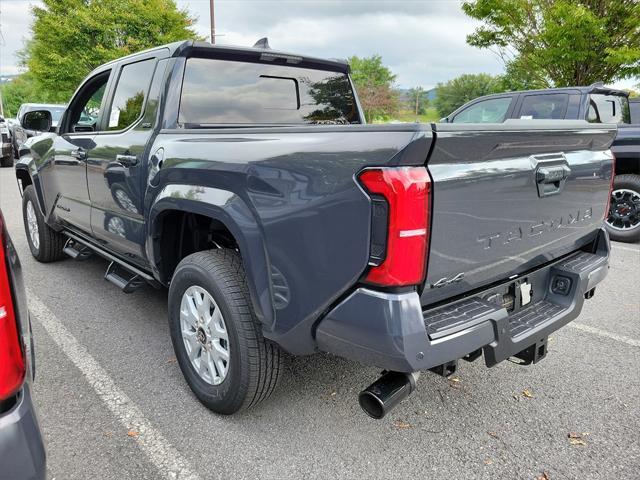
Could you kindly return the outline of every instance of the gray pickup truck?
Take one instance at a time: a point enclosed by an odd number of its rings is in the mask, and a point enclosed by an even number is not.
[[[70,101],[56,131],[29,140],[15,170],[23,196],[24,223],[31,252],[42,263],[69,257],[81,260],[94,253],[110,260],[104,277],[127,293],[145,284],[168,289],[168,315],[174,350],[185,379],[199,400],[215,412],[230,414],[268,398],[281,374],[282,350],[297,355],[328,352],[384,369],[384,374],[358,397],[367,414],[378,419],[413,390],[420,371],[451,375],[460,359],[472,361],[482,356],[489,367],[511,357],[526,365],[546,356],[548,335],[576,318],[608,270],[609,240],[602,224],[611,191],[613,124],[517,120],[488,125],[365,125],[346,63],[278,52],[267,48],[235,48],[188,41],[156,48],[103,65],[90,74]],[[45,110],[26,113],[25,128],[48,131],[51,119]]]

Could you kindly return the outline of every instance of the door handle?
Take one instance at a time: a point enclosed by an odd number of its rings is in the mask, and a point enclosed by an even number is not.
[[[536,172],[536,180],[539,197],[544,197],[560,193],[572,170],[566,165],[552,165],[550,166],[540,166]]]
[[[87,151],[80,147],[71,151],[70,155],[75,158],[83,161],[87,159]]]
[[[554,183],[562,181],[566,179],[569,175],[571,171],[569,167],[565,165],[555,166],[543,167],[539,168],[537,172],[537,183]]]
[[[138,161],[138,157],[135,155],[118,154],[117,156],[116,154],[116,161],[125,167],[131,167],[137,165]]]

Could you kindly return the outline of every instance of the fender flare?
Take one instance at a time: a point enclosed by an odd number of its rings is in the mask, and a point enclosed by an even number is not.
[[[15,163],[15,169],[16,181],[20,180],[20,175],[27,175],[35,189],[38,205],[43,216],[47,217],[47,213],[44,207],[45,203],[41,185],[37,172],[34,159],[30,156],[23,156]],[[24,188],[24,183],[19,190],[22,197]]]
[[[273,305],[268,257],[262,234],[262,229],[251,210],[241,197],[230,191],[217,188],[180,184],[170,184],[162,188],[149,208],[146,241],[146,253],[155,275],[165,285],[169,283],[169,279],[165,278],[159,267],[160,255],[158,251],[160,236],[161,221],[164,213],[171,211],[178,211],[206,216],[223,224],[234,237],[238,245],[254,310],[261,323],[268,329],[272,329],[275,319],[275,309]]]

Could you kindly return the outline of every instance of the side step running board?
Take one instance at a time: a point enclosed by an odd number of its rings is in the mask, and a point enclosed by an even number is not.
[[[131,265],[87,240],[69,231],[64,231],[64,233],[69,239],[65,245],[64,252],[73,258],[83,259],[89,256],[93,252],[110,261],[104,278],[120,288],[124,293],[130,293],[146,283],[156,288],[160,288],[161,284],[154,279],[151,275]]]
[[[130,293],[134,291],[145,284],[145,280],[138,275],[127,270],[112,261],[107,269],[104,278],[112,283],[122,290],[125,293]]]
[[[93,250],[87,246],[79,243],[68,237],[63,249],[63,252],[70,257],[75,260],[84,260],[88,258],[93,254]]]

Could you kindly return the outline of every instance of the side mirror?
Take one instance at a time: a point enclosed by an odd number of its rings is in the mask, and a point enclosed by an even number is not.
[[[441,118],[439,122],[442,123],[449,123],[449,119],[448,117],[444,117],[442,118]]]
[[[30,111],[24,114],[21,124],[24,129],[42,132],[49,132],[51,128],[52,124],[52,120],[51,113],[46,110],[37,110],[33,111]]]

